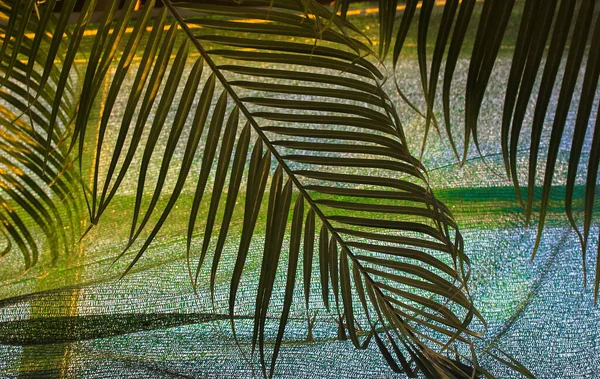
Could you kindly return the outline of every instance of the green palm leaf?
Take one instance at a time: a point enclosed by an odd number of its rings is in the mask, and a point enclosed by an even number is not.
[[[47,28],[58,28],[57,21],[48,9],[43,8],[39,17],[12,11],[9,4],[1,3],[0,16],[6,22],[0,23],[2,46],[0,53],[0,105],[2,136],[0,143],[0,196],[2,203],[0,214],[2,234],[6,237],[3,255],[8,254],[14,246],[23,254],[26,270],[37,263],[41,251],[48,250],[54,263],[62,252],[69,252],[79,235],[78,197],[74,193],[74,189],[79,187],[80,183],[71,166],[64,141],[75,110],[75,93],[73,80],[67,80],[64,85],[65,98],[55,106],[57,129],[50,134],[48,128],[53,108],[60,69],[59,65],[47,64],[64,52],[64,46],[51,40],[44,32]],[[52,45],[49,55],[41,54],[41,49]],[[36,2],[28,2],[25,7],[30,13]]]
[[[515,1],[485,0],[478,4],[476,0],[446,1],[435,41],[432,56],[428,58],[427,40],[434,1],[422,1],[418,19],[417,53],[426,110],[420,113],[425,117],[424,149],[430,125],[438,126],[434,106],[441,66],[445,67],[441,97],[445,129],[454,152],[459,157],[450,116],[451,89],[458,58],[464,49],[470,54],[469,72],[465,88],[464,119],[464,134],[462,162],[466,159],[471,139],[479,152],[478,122],[483,101],[511,17],[519,23],[511,69],[506,81],[503,115],[501,129],[501,147],[507,176],[514,183],[517,198],[525,211],[526,224],[533,218],[535,188],[539,177],[543,175],[537,240],[533,250],[534,255],[538,249],[544,228],[561,140],[568,140],[569,162],[566,177],[565,212],[581,243],[586,281],[585,255],[587,250],[597,184],[597,140],[592,141],[591,148],[584,150],[586,138],[599,126],[592,112],[595,94],[598,90],[600,27],[596,1],[527,0],[517,5]],[[415,20],[418,1],[407,1],[397,32],[392,62],[396,66],[410,27]],[[573,198],[577,175],[581,163],[585,168],[586,182],[585,203],[583,207],[583,227],[578,226],[573,210]],[[381,41],[382,55],[387,52],[395,22],[394,18],[382,14],[396,1],[381,1],[380,6]],[[521,141],[530,139],[525,191],[517,173],[522,164],[517,157]],[[469,23],[478,23],[472,46],[468,45],[465,37]],[[577,113],[574,130],[565,127],[570,110]],[[533,110],[534,116],[530,126],[525,123],[527,110]],[[412,107],[417,109],[404,95],[399,87],[400,96]],[[545,130],[549,130],[549,141],[542,139]],[[573,105],[573,98],[580,100],[578,106]],[[541,77],[539,88],[535,80]],[[588,163],[583,158],[589,153]],[[548,155],[544,154],[546,142]],[[576,84],[582,82],[580,90]]]

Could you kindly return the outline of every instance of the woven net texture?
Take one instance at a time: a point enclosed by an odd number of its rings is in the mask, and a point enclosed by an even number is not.
[[[130,252],[113,264],[125,242],[115,231],[128,228],[128,218],[120,213],[129,203],[117,197],[107,221],[93,230],[72,255],[53,266],[43,259],[37,266],[23,273],[21,258],[16,254],[4,256],[0,269],[0,376],[10,378],[124,378],[247,378],[261,375],[258,366],[249,364],[235,343],[227,314],[228,274],[235,260],[236,241],[226,244],[213,301],[207,286],[209,270],[201,271],[197,295],[191,286],[185,259],[185,235],[180,228],[167,226],[129,275],[119,279],[134,254]],[[474,152],[461,168],[449,151],[447,140],[432,133],[423,157],[435,194],[453,210],[465,241],[465,251],[472,261],[471,291],[476,305],[489,323],[481,347],[496,346],[513,356],[540,378],[591,378],[600,376],[600,308],[593,302],[594,270],[590,269],[585,287],[582,272],[582,254],[578,239],[559,209],[551,213],[537,257],[531,259],[537,228],[535,222],[527,229],[513,187],[505,178],[498,140],[502,103],[496,99],[493,82],[484,101],[480,137],[483,158]],[[391,371],[374,342],[365,350],[356,350],[349,341],[337,341],[337,324],[321,305],[319,291],[313,291],[316,319],[313,331],[314,341],[306,341],[306,322],[302,284],[298,281],[284,341],[274,374],[277,378],[381,378],[404,377]],[[247,358],[252,338],[255,288],[248,285],[241,288],[237,297],[236,334]],[[285,287],[285,277],[278,274],[266,329],[269,348],[275,340]],[[414,152],[420,149],[423,122],[407,109],[401,113]],[[400,80],[406,88],[419,88],[414,62],[400,63]],[[499,377],[512,378],[515,373],[482,354],[480,363]],[[510,59],[497,64],[498,77],[505,77],[510,67]],[[567,168],[568,151],[561,151],[557,172]],[[262,253],[261,234],[257,233],[253,242],[254,255]],[[260,266],[249,264],[244,273],[248,277],[259,274]],[[557,182],[553,197],[559,203],[565,183]],[[596,255],[591,253],[585,257],[588,268],[595,267]],[[466,78],[467,60],[460,62],[459,70]],[[598,225],[596,220],[590,235],[598,236]],[[583,199],[583,190],[580,186],[575,198]],[[180,217],[187,221],[185,210],[180,208]],[[594,238],[589,252],[597,251]]]

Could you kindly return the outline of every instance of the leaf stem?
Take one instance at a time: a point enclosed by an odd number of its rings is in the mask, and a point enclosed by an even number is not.
[[[309,204],[335,239],[338,241],[347,252],[353,263],[357,265],[368,278],[368,276],[364,271],[362,266],[337,232],[302,185],[292,170],[266,136],[250,112],[234,90],[230,85],[213,60],[193,34],[181,16],[174,7],[170,0],[165,0],[164,3],[179,24],[182,29],[190,39],[212,71],[250,123],[255,131],[261,139],[299,191]],[[369,276],[369,281],[374,282]]]

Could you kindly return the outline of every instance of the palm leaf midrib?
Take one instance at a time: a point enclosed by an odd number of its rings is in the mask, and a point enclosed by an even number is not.
[[[355,265],[359,267],[367,279],[374,284],[373,279],[368,276],[359,262],[339,234],[326,217],[306,190],[292,170],[277,150],[263,132],[251,113],[228,82],[215,63],[191,31],[181,16],[169,0],[165,0],[164,3],[184,32],[192,42],[212,71],[244,115],[250,123],[254,130],[274,157],[298,190],[324,225],[335,239],[344,249]]]
[[[308,193],[294,172],[264,133],[251,113],[221,72],[211,57],[191,31],[182,17],[170,1],[166,0],[165,5],[184,32],[196,48],[213,73],[239,108],[261,140],[303,197],[308,203],[310,207],[319,218],[326,229],[342,249],[342,253],[348,257],[364,278],[368,287],[372,288],[378,299],[386,304],[392,310],[394,308],[379,286],[377,281],[373,278],[352,251],[350,247],[340,235],[335,227],[331,224],[330,220],[323,212],[315,201]],[[397,319],[405,336],[411,337],[412,342],[423,348],[425,346],[415,334],[413,329],[407,325],[405,320]],[[428,193],[427,209],[431,209],[430,205],[434,206],[433,212],[437,206],[437,202],[431,193],[430,189],[427,189]],[[442,224],[446,223],[446,215],[441,211],[439,220],[434,220],[436,226],[441,232]],[[447,343],[457,338],[465,342],[464,337],[459,337],[464,331],[459,328]],[[402,136],[395,127],[387,129],[399,140],[403,140]],[[451,243],[444,233],[439,233],[447,245]],[[392,116],[395,110],[384,107],[388,116]],[[419,169],[415,166],[413,158],[410,162],[416,173],[420,173]],[[478,317],[482,317],[472,308],[469,313],[473,312]],[[456,284],[457,276],[452,275],[452,281]],[[448,345],[437,342],[442,346]],[[381,103],[386,104],[384,99]]]

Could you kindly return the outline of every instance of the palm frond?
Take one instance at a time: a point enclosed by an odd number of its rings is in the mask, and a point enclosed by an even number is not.
[[[56,28],[56,20],[47,6],[53,7],[52,1],[32,16],[27,14],[32,12],[35,2],[29,2],[24,6],[25,12],[13,12],[9,4],[0,3],[0,29],[2,44],[0,55],[0,114],[1,133],[0,144],[0,198],[3,206],[0,212],[2,233],[6,238],[6,246],[2,255],[9,253],[13,244],[22,252],[26,269],[36,264],[42,251],[49,251],[54,262],[62,251],[68,251],[79,236],[78,198],[73,191],[81,185],[69,162],[64,141],[75,110],[75,91],[73,81],[68,79],[63,87],[66,94],[63,101],[56,105],[55,95],[60,69],[54,62],[54,57],[64,48],[59,38],[54,42],[45,32],[46,28]],[[52,134],[48,132],[49,121],[55,103],[57,128]],[[39,53],[51,45],[51,52],[47,55]]]
[[[543,175],[537,240],[532,253],[537,251],[544,228],[561,140],[568,139],[569,162],[566,176],[565,211],[567,218],[579,236],[583,253],[585,282],[585,254],[587,249],[597,183],[597,148],[593,140],[589,151],[584,151],[585,141],[597,127],[598,119],[592,113],[595,95],[598,89],[600,28],[596,2],[591,0],[571,1],[553,1],[527,0],[517,5],[515,1],[486,0],[479,6],[475,0],[446,1],[431,58],[428,59],[427,40],[434,1],[422,1],[418,22],[417,54],[427,110],[421,113],[425,118],[424,149],[430,125],[438,126],[434,104],[441,67],[445,67],[441,97],[443,118],[450,143],[458,158],[450,111],[451,88],[458,59],[464,49],[470,50],[469,72],[465,89],[463,163],[467,156],[471,139],[479,152],[478,122],[483,101],[511,16],[520,23],[510,71],[506,81],[501,133],[501,147],[507,175],[514,184],[518,200],[524,209],[527,224],[533,216],[536,181]],[[396,65],[419,2],[408,0],[398,28],[393,55],[393,64]],[[587,177],[582,231],[575,219],[573,211],[573,195],[580,163],[584,168]],[[530,140],[526,182],[527,190],[521,189],[518,154],[521,140]],[[385,54],[394,24],[392,18],[385,18],[381,24],[382,53]],[[467,46],[465,38],[468,24],[472,22],[479,23],[472,46]],[[570,110],[577,113],[574,129],[565,128]],[[532,123],[528,126],[525,121],[530,102],[534,102]],[[550,130],[548,142],[543,139],[543,130]],[[589,165],[584,162],[585,154],[589,152]],[[580,101],[576,108],[573,104],[574,97]],[[542,152],[547,142],[548,155]],[[410,106],[415,106],[400,92]],[[583,83],[578,90],[577,81]],[[545,167],[542,174],[538,167]]]

